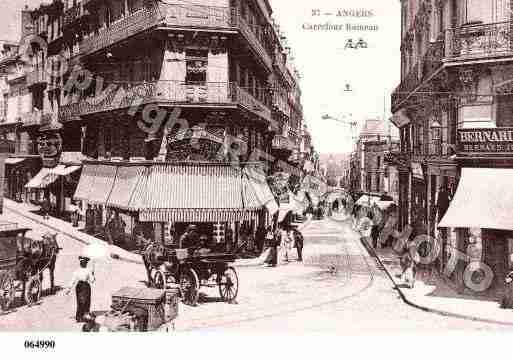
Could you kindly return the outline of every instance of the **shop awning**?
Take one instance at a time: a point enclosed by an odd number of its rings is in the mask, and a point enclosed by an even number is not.
[[[116,173],[117,167],[113,165],[91,164],[85,164],[75,193],[74,198],[79,200],[86,201],[91,204],[96,204],[105,205],[112,190]]]
[[[26,159],[24,158],[6,158],[5,160],[5,164],[8,165],[15,165],[20,163],[24,161]]]
[[[49,185],[57,180],[59,176],[57,174],[53,173],[52,174],[52,169],[46,168],[42,168],[25,186],[25,188],[38,189],[46,188]]]
[[[142,205],[142,198],[136,194],[139,193],[144,193],[140,191],[145,189],[145,174],[146,168],[143,166],[129,166],[127,167],[119,167],[117,171],[113,187],[106,204],[107,206],[126,210],[131,210],[136,209]],[[137,191],[138,186],[141,190]]]
[[[267,182],[266,175],[260,167],[254,166],[246,166],[244,169],[244,173],[256,196],[258,201],[266,208],[271,216],[275,214],[279,209],[279,207],[271,190]]]
[[[164,222],[168,221],[179,222],[230,222],[255,219],[262,206],[249,182],[245,177],[240,168],[233,166],[221,164],[154,164],[147,177],[146,188],[146,193],[141,193],[140,189],[134,195],[138,198],[134,200],[144,202],[140,211],[140,220],[147,222]]]
[[[69,167],[61,166],[57,166],[55,172],[53,173],[55,173],[62,176],[67,176],[74,172],[75,172],[81,169],[81,166],[67,166]]]
[[[513,183],[513,169],[483,168],[462,168],[461,177],[456,193],[445,215],[442,219],[438,226],[452,228],[483,228],[505,230],[513,230],[513,189],[511,184]]]

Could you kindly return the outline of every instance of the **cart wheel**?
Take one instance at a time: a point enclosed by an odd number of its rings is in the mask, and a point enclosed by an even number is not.
[[[10,272],[6,272],[0,279],[0,309],[3,311],[8,311],[11,306],[13,302],[15,297],[16,289],[14,283],[14,275]]]
[[[166,282],[165,279],[165,275],[160,271],[156,271],[153,279],[154,287],[158,289],[165,289]]]
[[[238,292],[239,282],[238,277],[236,271],[233,267],[229,266],[223,271],[225,272],[220,275],[218,284],[219,290],[220,295],[224,301],[228,302],[232,302],[236,299]]]
[[[190,268],[183,272],[180,277],[180,286],[182,298],[183,303],[188,305],[195,306],[197,302],[199,294],[199,280],[197,275],[194,269]]]
[[[26,284],[25,289],[24,297],[27,304],[31,305],[38,302],[40,298],[42,289],[42,285],[40,280],[38,276],[36,275],[37,276],[32,276]]]

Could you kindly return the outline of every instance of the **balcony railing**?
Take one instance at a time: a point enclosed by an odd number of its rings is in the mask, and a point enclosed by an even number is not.
[[[240,87],[234,84],[234,100],[240,105],[244,107],[250,111],[258,115],[267,121],[271,121],[271,110],[262,102],[256,98],[251,94],[247,91]]]
[[[283,150],[292,151],[294,146],[292,142],[289,138],[282,135],[275,135],[272,141],[272,148],[278,150]]]
[[[27,86],[32,86],[38,84],[43,84],[48,82],[48,76],[47,72],[43,69],[36,69],[32,71],[28,73],[27,72],[26,78]]]
[[[83,40],[80,46],[82,55],[86,55],[98,51],[146,30],[162,22],[162,16],[158,10],[158,8],[144,8],[118,21],[111,24],[108,28],[100,30],[98,34],[89,37]]]
[[[107,28],[101,29],[95,34],[83,40],[80,47],[82,55],[87,55],[105,48],[128,38],[157,26],[204,28],[219,29],[230,31],[239,30],[242,35],[268,68],[272,69],[273,63],[270,50],[266,48],[267,41],[260,26],[251,25],[239,15],[236,10],[228,7],[219,7],[199,5],[190,5],[184,6],[161,3],[157,6],[145,7],[113,23]],[[82,16],[78,10],[71,8],[67,14],[69,23]],[[282,73],[287,74],[286,67]]]
[[[455,60],[460,59],[490,57],[504,56],[512,54],[512,35],[513,23],[512,21],[489,24],[478,24],[466,25],[446,31],[446,40],[447,46],[445,54],[446,58]]]
[[[277,110],[281,112],[283,114],[289,117],[290,117],[290,113],[291,111],[290,106],[286,97],[282,96],[278,95],[280,94],[275,93],[273,97],[273,107]]]
[[[182,26],[208,28],[232,28],[231,12],[229,7],[219,7],[199,5],[192,5],[182,6],[167,4],[161,4],[160,9],[165,15],[165,24],[169,26]]]
[[[186,105],[191,104],[209,104],[233,106],[239,105],[269,121],[271,120],[271,112],[269,108],[246,91],[232,83],[220,83],[188,84],[176,81],[159,81],[155,82],[133,83],[124,82],[120,83],[113,83],[105,87],[103,92],[94,96],[87,97],[78,95],[76,101],[60,107],[58,118],[62,121],[69,121],[79,116],[143,105],[149,103],[169,103]]]
[[[237,27],[246,40],[258,54],[263,60],[266,66],[270,69],[272,69],[273,63],[272,59],[264,45],[266,41],[263,37],[263,31],[259,31],[257,26],[248,24],[242,17],[238,15],[233,15],[233,25]]]

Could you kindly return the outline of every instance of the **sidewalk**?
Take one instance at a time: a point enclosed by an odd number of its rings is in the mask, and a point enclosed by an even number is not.
[[[88,245],[94,243],[106,244],[106,242],[82,232],[77,227],[73,227],[69,222],[51,217],[46,220],[41,216],[32,212],[39,209],[40,207],[25,203],[18,203],[4,197],[4,206],[6,209],[46,227],[58,233],[66,235],[81,243]],[[113,258],[133,263],[142,264],[142,259],[140,255],[135,254],[113,245],[110,245],[110,253]]]
[[[406,303],[422,310],[453,317],[496,324],[507,325],[513,325],[513,310],[509,309],[501,309],[498,301],[476,297],[459,293],[454,289],[437,272],[430,275],[426,273],[418,273],[414,288],[405,287],[400,277],[401,269],[398,256],[391,248],[377,249],[370,248],[368,244],[364,243],[368,250],[373,254],[385,270],[399,292],[402,298]]]

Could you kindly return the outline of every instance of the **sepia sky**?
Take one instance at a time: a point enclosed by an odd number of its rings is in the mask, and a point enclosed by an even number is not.
[[[349,115],[361,125],[368,118],[383,117],[385,107],[385,118],[390,117],[390,92],[398,85],[400,77],[400,2],[396,0],[316,0],[315,2],[287,0],[270,0],[274,12],[274,16],[289,40],[289,45],[293,50],[296,64],[301,73],[302,98],[306,121],[313,135],[314,146],[322,153],[336,153],[351,151],[351,132],[349,126],[331,121],[322,120],[321,116],[325,113],[342,118]],[[33,7],[42,2],[38,0],[0,0],[0,39],[14,40],[19,36],[20,20],[20,10],[26,5]],[[339,9],[361,9],[372,10],[375,16],[368,18],[344,17],[334,16]],[[344,31],[310,31],[303,28],[305,24],[326,24],[344,25]],[[377,31],[349,32],[345,29],[345,23],[379,26]],[[356,43],[361,37],[369,46],[365,49],[344,49],[347,40],[352,39]],[[335,14],[312,17],[313,8],[319,9],[322,15],[327,12]],[[351,85],[352,92],[344,91],[347,83]]]

